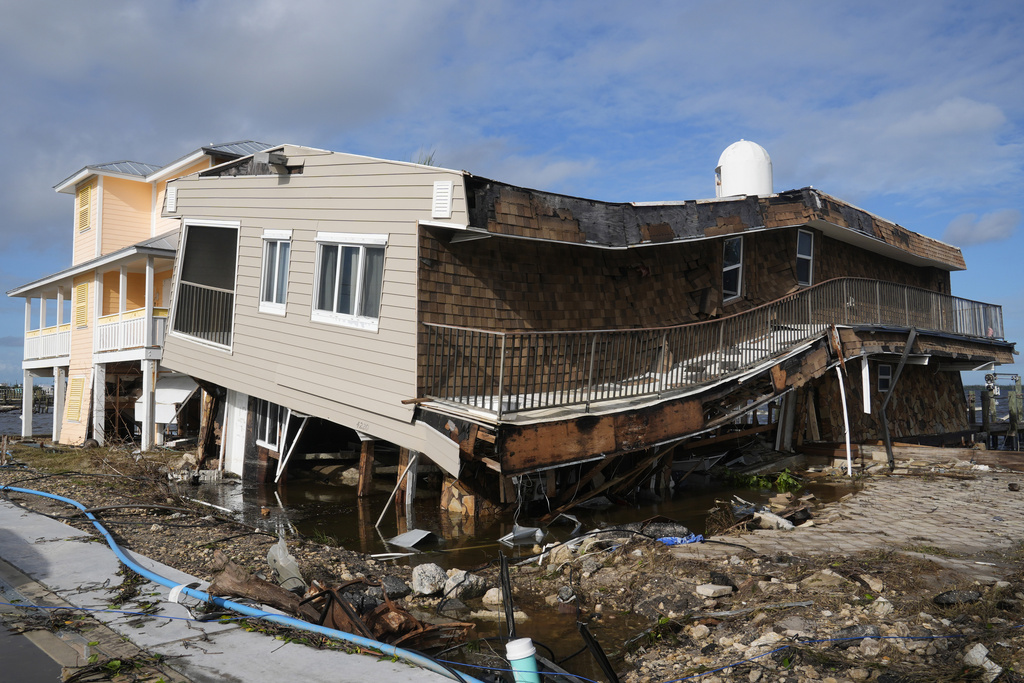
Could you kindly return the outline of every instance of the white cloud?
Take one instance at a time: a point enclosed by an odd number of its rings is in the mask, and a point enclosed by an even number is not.
[[[1021,220],[1021,212],[1014,209],[1005,209],[984,214],[980,216],[972,213],[961,214],[953,219],[947,227],[942,240],[958,246],[971,246],[1008,239],[1013,236]]]

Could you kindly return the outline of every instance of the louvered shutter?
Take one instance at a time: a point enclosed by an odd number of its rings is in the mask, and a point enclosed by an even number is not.
[[[70,378],[68,391],[67,410],[66,418],[70,421],[80,421],[84,390],[85,379],[81,377]]]
[[[88,283],[83,283],[76,286],[74,292],[74,323],[77,328],[87,327],[88,323]]]
[[[91,193],[92,185],[86,185],[79,189],[78,194],[77,227],[79,231],[87,230],[90,226]]]

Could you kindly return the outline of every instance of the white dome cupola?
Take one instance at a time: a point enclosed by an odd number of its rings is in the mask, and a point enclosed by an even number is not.
[[[728,146],[721,155],[715,172],[716,180],[716,197],[726,197],[740,195],[773,195],[772,163],[768,152],[758,144],[743,139]]]

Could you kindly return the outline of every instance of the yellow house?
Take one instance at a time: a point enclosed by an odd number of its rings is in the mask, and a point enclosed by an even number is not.
[[[191,381],[160,369],[179,221],[160,217],[163,210],[176,204],[176,190],[167,191],[167,181],[266,149],[267,145],[250,140],[202,147],[163,167],[124,160],[85,167],[55,186],[55,191],[75,196],[72,226],[73,252],[71,267],[9,291],[8,296],[25,298],[24,394],[22,436],[32,436],[32,386],[35,378],[54,377],[53,440],[77,445],[92,437],[102,444],[112,437],[137,441],[143,450],[151,448],[160,436],[156,425],[174,422],[173,406],[157,408],[156,382],[179,387]]]

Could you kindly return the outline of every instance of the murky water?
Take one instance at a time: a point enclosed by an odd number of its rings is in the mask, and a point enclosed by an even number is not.
[[[22,416],[20,410],[0,412],[0,435],[4,435],[21,436]],[[33,434],[43,436],[49,438],[52,433],[52,422],[53,416],[51,412],[33,414]]]

